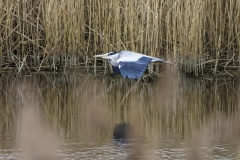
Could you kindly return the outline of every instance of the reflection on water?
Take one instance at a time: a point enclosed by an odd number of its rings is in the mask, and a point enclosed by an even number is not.
[[[199,80],[187,78],[182,75],[163,74],[161,78],[154,78],[152,83],[147,83],[120,78],[88,76],[74,73],[70,74],[45,74],[41,73],[27,76],[2,75],[0,83],[1,87],[0,108],[0,159],[12,159],[22,157],[26,159],[79,159],[83,158],[94,159],[131,159],[135,158],[150,159],[207,159],[222,159],[226,158],[233,159],[239,158],[239,138],[240,129],[239,121],[240,117],[239,106],[239,85],[237,81],[218,80],[220,81]],[[135,143],[117,144],[113,143],[112,138],[115,124],[128,122],[134,127]]]

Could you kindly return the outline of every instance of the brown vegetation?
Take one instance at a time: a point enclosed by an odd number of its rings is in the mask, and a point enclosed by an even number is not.
[[[71,0],[38,0],[28,1],[4,0],[0,2],[1,7],[0,12],[0,55],[0,61],[3,71],[13,67],[19,72],[23,70],[32,71],[38,71],[48,69],[64,69],[67,67],[75,67],[84,66],[88,68],[94,63],[92,57],[95,54],[121,50],[130,50],[158,57],[172,58],[177,61],[182,71],[196,75],[204,74],[206,70],[214,75],[225,74],[232,76],[231,71],[239,67],[239,63],[240,27],[239,23],[240,9],[240,2],[236,0],[223,1],[211,0],[188,0],[182,1],[174,0],[148,1],[150,0],[131,1],[113,0],[109,1],[87,0],[83,1]]]

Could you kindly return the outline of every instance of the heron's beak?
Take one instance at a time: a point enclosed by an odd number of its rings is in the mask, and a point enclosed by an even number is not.
[[[106,59],[110,59],[108,55],[108,53],[105,54],[92,56],[94,57],[98,57]]]

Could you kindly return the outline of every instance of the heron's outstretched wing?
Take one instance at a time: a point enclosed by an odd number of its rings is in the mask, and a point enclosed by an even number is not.
[[[136,61],[121,61],[121,57],[118,61],[119,63],[119,69],[121,73],[121,75],[125,78],[137,79],[141,77],[146,69],[149,63],[151,63],[152,59],[147,57],[144,57],[140,58]]]

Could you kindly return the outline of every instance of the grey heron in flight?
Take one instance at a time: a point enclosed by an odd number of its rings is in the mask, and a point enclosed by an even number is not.
[[[130,51],[120,51],[118,52],[111,52],[104,54],[100,55],[96,55],[93,57],[100,57],[105,59],[109,59],[109,62],[112,66],[114,73],[119,74],[120,74],[125,78],[135,79],[139,79],[144,73],[148,65],[152,62],[156,62],[169,63],[159,58],[149,56],[134,52]]]

